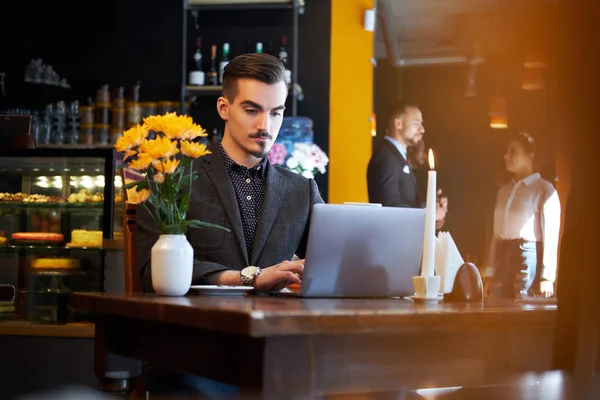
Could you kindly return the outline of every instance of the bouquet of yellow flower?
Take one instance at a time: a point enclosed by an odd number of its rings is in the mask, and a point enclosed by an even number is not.
[[[124,160],[129,167],[145,175],[146,179],[126,184],[123,189],[136,187],[139,199],[157,222],[161,234],[185,234],[188,228],[213,227],[229,230],[218,225],[196,220],[187,220],[186,216],[188,211],[193,180],[197,178],[192,166],[195,159],[210,153],[204,144],[196,143],[194,139],[207,135],[205,130],[188,116],[178,115],[175,112],[144,118],[143,124],[139,124],[124,132],[115,145],[115,150],[125,153]],[[155,132],[155,138],[149,138],[149,132]],[[152,206],[147,206],[146,202]]]

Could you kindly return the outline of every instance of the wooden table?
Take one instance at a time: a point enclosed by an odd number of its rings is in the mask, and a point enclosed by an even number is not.
[[[435,400],[560,400],[596,400],[600,398],[600,376],[587,376],[572,374],[561,371],[549,371],[540,373],[526,373],[514,377],[512,382],[501,384],[456,388],[443,390],[435,395]],[[423,400],[430,395],[419,391],[407,393],[403,400]]]
[[[276,399],[311,399],[326,395],[389,391],[411,388],[483,384],[509,374],[550,369],[557,306],[543,304],[521,305],[506,301],[481,304],[448,303],[416,305],[409,300],[391,299],[306,299],[263,296],[213,297],[194,295],[172,298],[146,294],[129,295],[73,293],[72,306],[97,312],[95,369],[98,377],[104,374],[104,354],[108,351],[239,386],[245,398]]]

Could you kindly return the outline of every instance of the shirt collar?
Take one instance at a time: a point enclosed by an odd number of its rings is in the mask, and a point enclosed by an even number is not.
[[[394,145],[400,153],[403,156],[406,161],[407,158],[407,147],[395,139],[387,135],[383,137]]]
[[[218,141],[218,147],[226,166],[229,171],[242,171],[246,170],[253,171],[257,172],[261,178],[265,177],[268,161],[268,157],[264,157],[260,163],[252,168],[248,168],[237,163],[232,159],[228,155],[224,149],[222,145],[221,141]]]
[[[529,186],[539,179],[541,179],[541,175],[540,174],[536,172],[522,179],[521,182],[523,182],[525,186]],[[517,183],[519,182],[514,182]]]

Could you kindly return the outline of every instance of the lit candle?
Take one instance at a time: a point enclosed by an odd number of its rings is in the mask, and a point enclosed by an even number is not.
[[[426,205],[426,213],[424,234],[422,263],[421,268],[421,275],[426,277],[434,275],[435,255],[435,235],[437,199],[436,180],[436,173],[433,153],[431,149],[429,149],[429,165],[427,190]]]

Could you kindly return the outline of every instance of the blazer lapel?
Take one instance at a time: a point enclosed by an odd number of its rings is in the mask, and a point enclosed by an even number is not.
[[[252,250],[252,256],[250,265],[254,265],[258,259],[263,248],[267,240],[269,233],[280,208],[282,202],[285,197],[287,183],[278,170],[268,163],[267,177],[266,190],[261,208],[260,217],[256,228]]]
[[[243,231],[241,216],[236,196],[225,164],[216,146],[212,146],[209,149],[211,153],[201,158],[203,167],[214,186],[229,220],[231,226],[238,240],[240,246],[240,250],[243,254],[247,265],[249,265],[249,258],[247,253],[245,239]]]
[[[417,200],[418,203],[420,203],[419,197],[420,198],[419,190],[415,175],[407,160],[404,157],[392,143],[387,140],[384,140],[385,143],[392,152],[401,160],[403,169],[406,165],[410,168],[410,175],[412,179]]]

